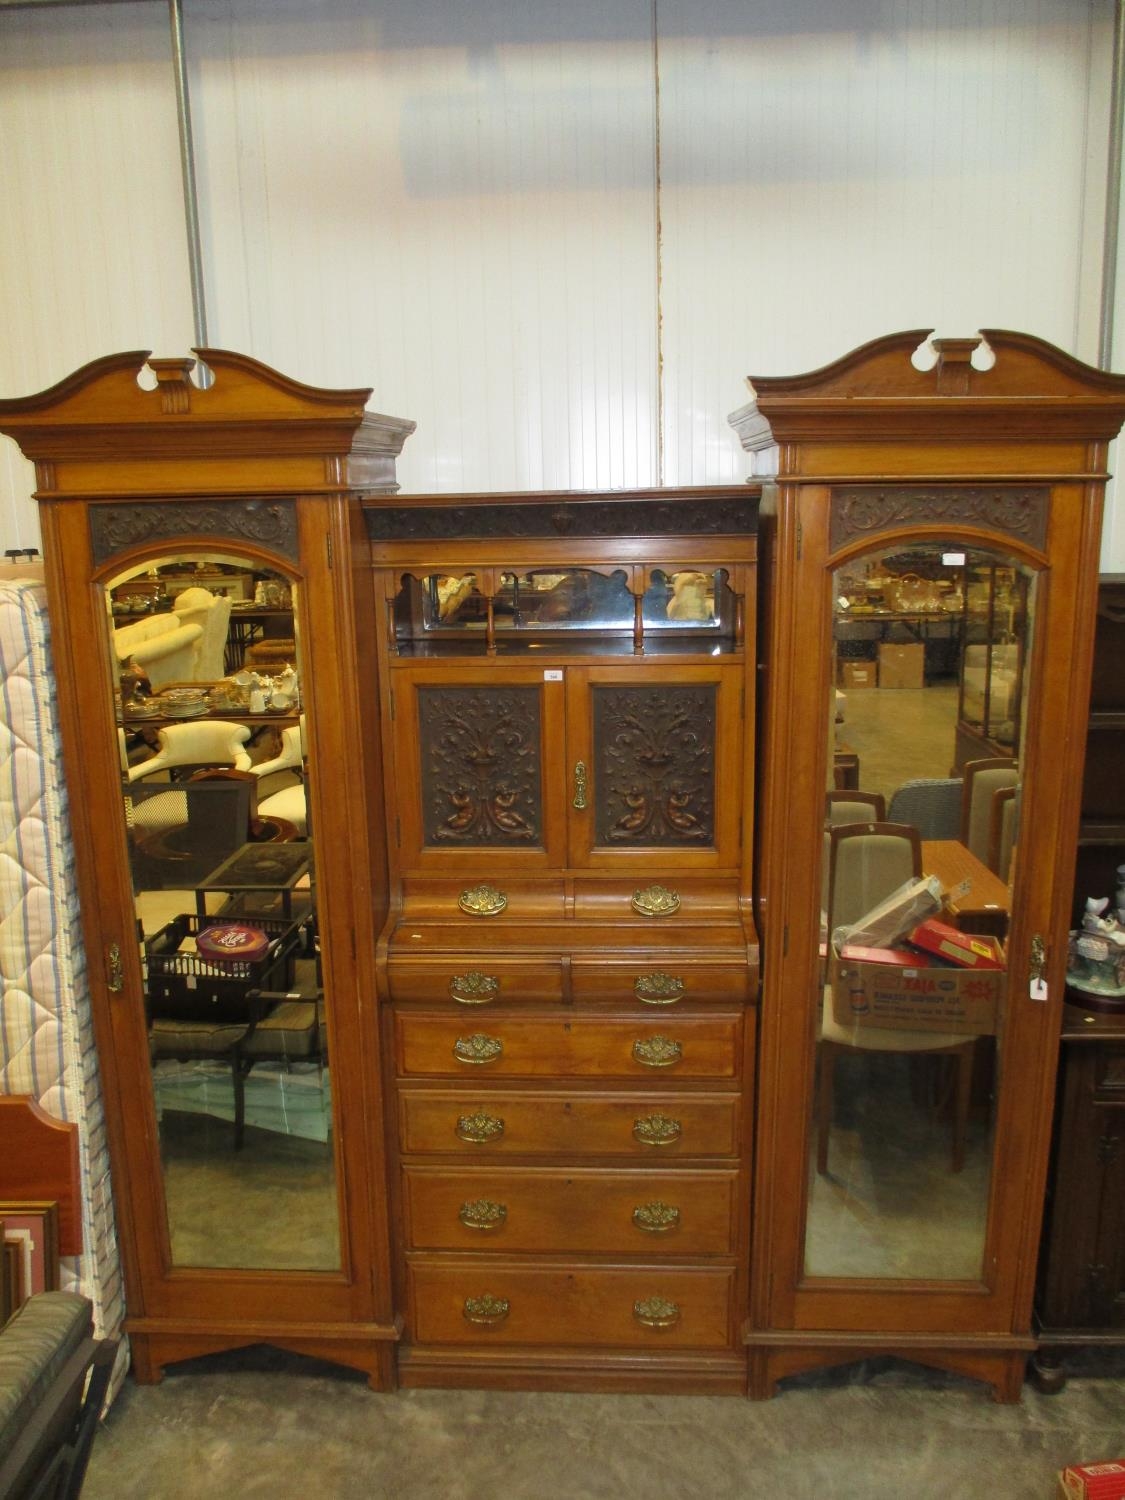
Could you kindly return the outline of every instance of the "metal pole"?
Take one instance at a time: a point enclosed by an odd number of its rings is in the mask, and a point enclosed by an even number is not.
[[[1122,145],[1125,128],[1125,0],[1117,0],[1115,15],[1114,49],[1103,258],[1101,312],[1099,328],[1099,366],[1104,369],[1112,367],[1118,244],[1118,229],[1121,211],[1122,165]]]
[[[194,343],[196,347],[206,347],[208,343],[205,286],[202,259],[189,95],[183,25],[182,0],[168,0],[171,29],[173,63],[175,75],[182,178],[193,316]]]

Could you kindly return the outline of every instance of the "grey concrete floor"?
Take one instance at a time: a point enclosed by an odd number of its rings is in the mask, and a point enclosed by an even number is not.
[[[1053,1500],[1057,1473],[1066,1463],[1125,1455],[1125,1359],[1116,1354],[1084,1357],[1061,1394],[1049,1398],[1026,1386],[1021,1405],[996,1406],[981,1385],[887,1359],[794,1379],[769,1403],[725,1398],[418,1391],[373,1395],[361,1376],[271,1350],[256,1349],[172,1367],[159,1387],[125,1386],[96,1440],[84,1500],[199,1500],[203,1497],[325,1497],[330,1500],[633,1500],[774,1500],[977,1500]]]

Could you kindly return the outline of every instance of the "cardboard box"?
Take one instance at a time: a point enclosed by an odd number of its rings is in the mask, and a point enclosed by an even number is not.
[[[920,688],[924,686],[924,645],[920,643],[903,644],[884,642],[879,645],[878,684],[881,688]]]
[[[1059,1500],[1125,1500],[1125,1459],[1085,1465],[1072,1465],[1063,1470],[1060,1476],[1058,1491]]]
[[[873,661],[847,659],[838,661],[838,684],[841,688],[853,690],[872,689],[878,685],[877,664]]]
[[[968,970],[927,963],[921,954],[913,965],[846,960],[836,953],[828,961],[834,1020],[844,1026],[919,1030],[981,1036],[995,1032],[997,1011],[1006,975],[1000,970]]]
[[[997,937],[969,934],[934,918],[928,918],[908,933],[907,940],[910,944],[960,967],[975,969],[1001,969],[1006,965],[1003,950]]]

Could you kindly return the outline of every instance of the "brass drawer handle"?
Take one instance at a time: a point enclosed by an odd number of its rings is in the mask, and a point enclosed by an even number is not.
[[[480,1033],[476,1033],[468,1037],[459,1037],[454,1044],[453,1055],[460,1062],[473,1065],[485,1065],[500,1057],[503,1050],[502,1040]]]
[[[640,1230],[651,1233],[668,1233],[679,1227],[681,1212],[679,1208],[658,1201],[634,1207],[632,1217],[634,1225]]]
[[[494,916],[504,911],[508,903],[508,897],[494,887],[482,883],[475,887],[463,891],[458,900],[458,907],[465,914],[482,917]]]
[[[481,1326],[496,1327],[508,1317],[510,1310],[510,1303],[508,1299],[485,1294],[478,1298],[466,1298],[463,1307],[463,1315],[466,1321]]]
[[[481,1231],[489,1231],[501,1228],[507,1220],[507,1206],[485,1199],[462,1203],[458,1216],[461,1223],[466,1228]]]
[[[671,915],[680,908],[680,896],[673,891],[658,884],[654,884],[645,889],[635,891],[631,900],[632,909],[642,916],[651,917]]]
[[[501,982],[498,977],[474,970],[462,975],[452,975],[448,986],[450,997],[458,1003],[469,1005],[488,1003],[497,998]]]
[[[572,805],[577,810],[586,810],[588,803],[588,777],[587,768],[584,762],[580,760],[574,766],[574,795]]]
[[[674,1004],[683,997],[685,990],[685,982],[682,978],[670,975],[661,970],[650,974],[638,976],[634,981],[633,990],[635,997],[644,1003],[652,1005],[663,1005]]]
[[[683,1133],[681,1121],[658,1114],[636,1119],[633,1125],[633,1136],[639,1142],[648,1146],[661,1147],[671,1145],[678,1141]]]
[[[468,1143],[481,1144],[498,1139],[504,1134],[505,1124],[503,1118],[493,1117],[483,1112],[478,1112],[471,1115],[458,1117],[455,1128],[455,1134],[459,1139]]]
[[[632,1053],[635,1060],[645,1066],[654,1068],[674,1066],[682,1060],[683,1047],[681,1042],[660,1035],[638,1040],[633,1042]]]
[[[673,1327],[680,1321],[681,1311],[678,1305],[659,1296],[655,1296],[636,1301],[633,1307],[633,1316],[641,1325],[655,1329],[667,1329]]]

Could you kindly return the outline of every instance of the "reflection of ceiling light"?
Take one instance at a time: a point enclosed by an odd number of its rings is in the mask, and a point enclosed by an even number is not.
[[[966,561],[966,554],[962,552],[950,552],[948,553],[943,553],[941,559],[943,566],[954,567],[964,566]]]
[[[838,608],[845,610],[850,607],[850,601],[845,595],[839,595],[837,600]]]

